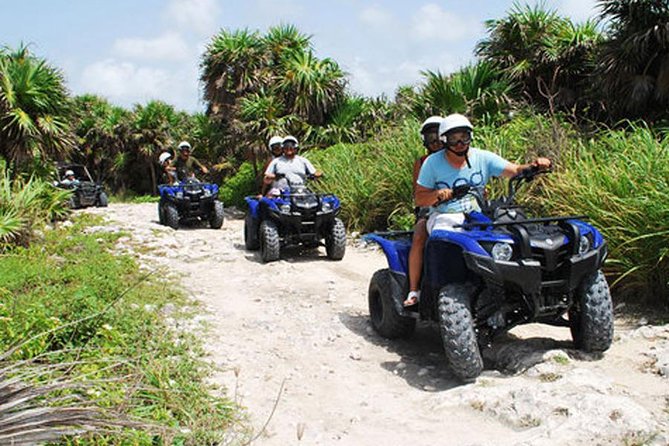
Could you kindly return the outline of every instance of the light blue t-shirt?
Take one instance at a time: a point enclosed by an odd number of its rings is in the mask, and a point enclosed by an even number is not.
[[[483,189],[490,178],[500,176],[503,171],[509,163],[508,161],[498,155],[488,151],[471,147],[468,152],[470,167],[465,164],[462,168],[457,169],[450,165],[446,159],[444,149],[427,157],[421,168],[416,182],[425,188],[434,189],[453,188],[462,185],[468,185],[478,188]],[[468,212],[479,209],[474,196],[468,195],[461,199],[442,204],[436,208],[437,212],[443,213]]]

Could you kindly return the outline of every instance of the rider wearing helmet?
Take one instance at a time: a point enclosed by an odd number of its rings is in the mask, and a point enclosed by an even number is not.
[[[208,169],[200,162],[196,158],[191,156],[192,148],[190,144],[186,141],[182,141],[178,146],[178,150],[179,156],[169,164],[175,169],[178,181],[183,181],[194,176],[194,169],[198,169],[204,174],[208,174]]]
[[[74,173],[71,169],[67,169],[64,174],[64,178],[62,179],[61,184],[67,186],[73,186],[78,185],[80,181],[76,178]]]
[[[423,144],[427,151],[426,154],[415,160],[413,171],[413,180],[412,184],[414,193],[415,193],[418,176],[421,167],[429,155],[443,149],[443,143],[439,137],[439,128],[444,118],[440,116],[431,116],[424,121],[420,128],[420,132]],[[427,216],[430,207],[416,207],[415,211],[416,215],[416,220],[410,254],[410,265],[412,257],[414,262],[419,262],[423,255],[424,247],[428,237],[426,226]],[[410,291],[406,301],[410,304],[414,299],[418,299],[421,273],[421,269],[415,269],[409,268],[409,277]]]
[[[172,154],[168,152],[162,152],[159,157],[159,163],[163,170],[163,182],[168,184],[172,184],[177,181],[176,174],[176,169],[170,165],[170,161],[172,158]]]
[[[511,177],[519,173],[524,169],[533,166],[543,169],[549,168],[552,162],[548,159],[541,157],[529,164],[520,165],[510,162],[491,152],[470,146],[474,127],[467,118],[460,114],[451,114],[442,121],[439,128],[440,139],[446,144],[447,149],[430,155],[421,167],[416,186],[415,201],[417,206],[431,206],[430,214],[426,226],[429,234],[436,229],[458,231],[453,226],[464,223],[465,212],[478,210],[478,204],[472,195],[453,200],[453,188],[463,185],[483,189],[491,177]],[[412,283],[410,287],[410,295],[404,303],[405,307],[418,303],[418,284]],[[422,256],[409,256],[409,270],[422,271]]]
[[[261,189],[259,197],[263,197],[271,185],[271,181],[267,181],[264,177],[264,173],[268,167],[271,161],[281,156],[283,152],[282,144],[284,138],[278,136],[274,136],[269,139],[268,145],[268,149],[271,154],[271,159],[267,160],[262,169],[263,178],[260,179],[261,185]]]
[[[321,175],[315,168],[311,162],[302,156],[297,155],[297,151],[299,146],[298,141],[294,136],[287,136],[282,140],[283,156],[273,159],[265,171],[265,183],[273,183],[272,191],[270,189],[270,195],[277,195],[278,191],[292,184],[304,183],[304,180],[309,176],[317,177]],[[277,180],[277,176],[282,177]]]
[[[283,138],[279,136],[274,136],[269,139],[268,148],[272,155],[272,159],[276,158],[281,156],[283,152],[282,144],[283,142]]]

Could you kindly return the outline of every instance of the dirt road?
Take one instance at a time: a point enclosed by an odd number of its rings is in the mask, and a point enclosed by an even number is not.
[[[372,272],[384,266],[384,256],[373,247],[360,247],[351,241],[342,262],[327,261],[323,252],[290,253],[277,262],[262,265],[257,254],[243,250],[243,220],[228,213],[222,229],[186,228],[175,231],[157,224],[156,204],[132,204],[89,211],[109,217],[110,225],[130,230],[133,237],[120,239],[118,247],[133,249],[148,266],[163,266],[181,275],[180,281],[189,294],[205,304],[210,330],[206,343],[212,361],[222,370],[214,377],[248,408],[251,424],[259,435],[254,444],[263,445],[563,445],[592,445],[669,444],[669,326],[650,326],[641,321],[616,326],[615,344],[599,361],[573,350],[567,329],[533,325],[518,328],[485,352],[487,369],[475,384],[459,385],[447,371],[437,328],[421,323],[411,340],[387,341],[376,335],[368,324],[367,289]],[[260,432],[278,398],[278,402],[265,430]]]

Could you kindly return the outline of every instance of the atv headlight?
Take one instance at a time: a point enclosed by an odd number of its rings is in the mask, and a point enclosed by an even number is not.
[[[208,189],[204,189],[203,192],[204,196],[207,197],[211,195],[212,194],[210,190]]]
[[[497,261],[509,261],[511,258],[513,253],[513,249],[511,245],[507,243],[497,243],[493,245],[491,252],[493,259]]]
[[[324,212],[328,212],[332,210],[332,206],[331,203],[327,202],[324,202],[322,205],[322,211]]]
[[[289,214],[291,211],[291,205],[289,204],[281,204],[279,208],[281,213]]]
[[[580,238],[579,245],[579,254],[583,254],[587,252],[590,248],[591,246],[589,238],[585,236],[581,236]]]
[[[176,191],[176,197],[180,199],[182,199],[184,195],[182,191],[178,191],[177,193]]]

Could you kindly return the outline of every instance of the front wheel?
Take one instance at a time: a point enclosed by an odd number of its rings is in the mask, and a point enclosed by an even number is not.
[[[159,222],[162,226],[166,224],[165,219],[165,213],[164,208],[165,204],[161,199],[158,204],[158,212]]]
[[[602,270],[598,271],[586,277],[578,289],[575,298],[576,302],[569,312],[569,319],[572,336],[576,348],[588,352],[602,352],[607,350],[611,345],[613,337],[613,315],[612,302],[609,288]]]
[[[248,213],[245,218],[244,231],[244,236],[245,248],[250,251],[258,250],[259,244],[257,226],[254,221],[253,217]]]
[[[164,220],[166,225],[176,230],[179,228],[179,216],[177,207],[172,203],[166,203],[163,208],[164,216]]]
[[[259,232],[260,238],[260,248],[262,261],[265,263],[277,260],[279,259],[280,251],[280,241],[278,229],[275,223],[269,220],[266,220],[261,223]]]
[[[213,229],[221,229],[224,219],[224,208],[223,203],[218,200],[214,200],[211,212],[210,211],[209,219],[210,227]]]
[[[100,207],[107,207],[108,205],[108,197],[106,193],[104,192],[100,192],[98,199],[97,206]]]
[[[375,272],[370,282],[368,294],[368,300],[370,316],[373,329],[385,338],[400,338],[409,336],[415,331],[416,321],[414,318],[400,316],[394,306],[395,297],[400,300],[402,291],[398,287],[394,287],[390,269],[383,269]],[[394,293],[399,293],[400,296],[393,296]]]
[[[470,301],[472,297],[472,286],[467,284],[448,284],[441,289],[438,298],[438,320],[445,353],[451,369],[455,376],[463,382],[472,382],[479,376],[483,369],[483,361],[479,348],[470,307]]]
[[[332,260],[341,260],[345,254],[346,246],[346,230],[344,224],[339,218],[335,218],[325,241],[327,257]]]

